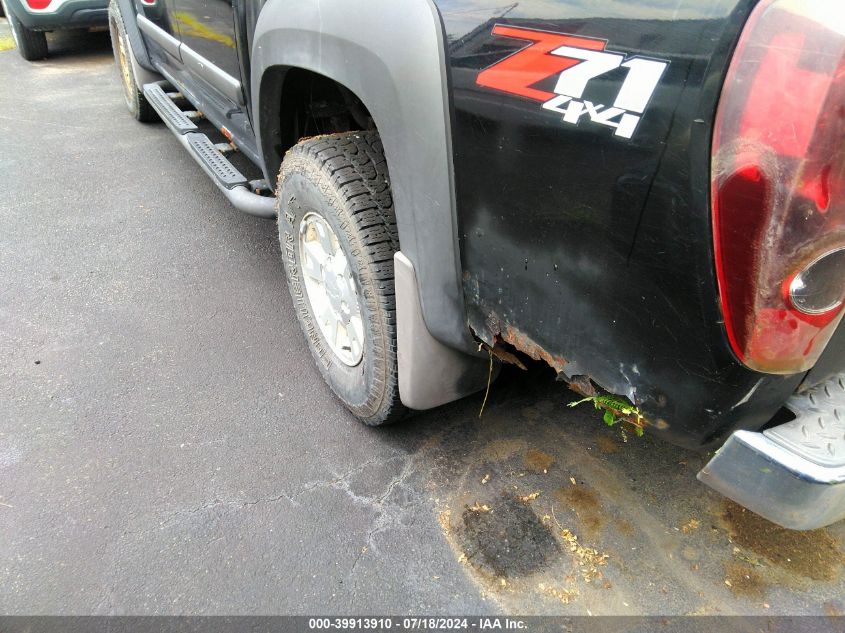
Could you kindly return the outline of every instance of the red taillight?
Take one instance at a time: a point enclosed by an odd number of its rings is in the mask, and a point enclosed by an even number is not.
[[[27,5],[34,10],[43,10],[49,6],[52,0],[25,0]]]
[[[841,0],[762,0],[752,13],[740,39],[723,87],[714,130],[711,186],[716,270],[725,325],[732,349],[744,364],[758,371],[787,374],[805,371],[814,365],[842,317],[845,292],[845,66],[845,3]]]

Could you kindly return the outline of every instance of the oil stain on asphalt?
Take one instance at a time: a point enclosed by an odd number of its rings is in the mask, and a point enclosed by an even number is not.
[[[502,608],[523,613],[608,614],[750,614],[829,613],[838,609],[845,588],[842,576],[844,524],[805,533],[784,530],[728,501],[696,482],[695,475],[708,456],[673,447],[650,437],[622,439],[617,430],[604,427],[600,419],[588,414],[575,418],[565,405],[569,398],[565,390],[546,387],[528,388],[518,380],[510,383],[495,386],[483,417],[459,429],[449,427],[429,458],[446,466],[433,471],[430,481],[443,534],[466,573]]]
[[[747,549],[796,578],[804,578],[815,581],[828,582],[835,580],[842,575],[842,568],[845,558],[837,541],[827,529],[800,531],[789,530],[771,523],[731,501],[724,501],[721,517],[734,543]]]
[[[504,493],[498,500],[492,502],[495,510],[480,509],[475,506],[466,506],[461,513],[455,532],[462,545],[462,549],[475,568],[481,573],[497,579],[519,578],[543,570],[559,552],[560,548],[551,531],[541,520],[527,503],[521,502]]]

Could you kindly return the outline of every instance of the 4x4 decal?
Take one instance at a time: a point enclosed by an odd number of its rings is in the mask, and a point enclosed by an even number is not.
[[[527,46],[480,72],[476,80],[478,85],[541,102],[544,109],[562,114],[562,122],[577,125],[583,118],[615,129],[614,135],[625,138],[632,137],[657,85],[669,62],[637,56],[628,58],[623,54],[605,50],[607,42],[603,40],[496,24],[491,32],[496,35],[530,42]],[[620,67],[628,70],[611,107],[581,99],[589,81]],[[556,75],[557,81],[552,92],[535,87],[540,82]]]

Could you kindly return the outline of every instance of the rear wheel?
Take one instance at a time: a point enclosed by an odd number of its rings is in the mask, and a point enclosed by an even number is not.
[[[300,142],[286,154],[278,178],[279,230],[288,284],[300,324],[319,369],[334,392],[361,421],[372,426],[396,421],[407,412],[399,398],[397,371],[393,254],[400,248],[383,149],[377,133],[370,131],[319,136]]]
[[[117,68],[121,79],[126,105],[133,117],[142,122],[153,122],[158,120],[158,115],[146,99],[137,81],[132,63],[133,53],[120,10],[116,2],[112,0],[109,5],[109,26],[113,51]]]
[[[47,57],[48,53],[46,34],[41,31],[34,31],[27,28],[10,12],[3,5],[3,10],[7,17],[12,35],[19,53],[26,61],[34,61],[41,60]]]

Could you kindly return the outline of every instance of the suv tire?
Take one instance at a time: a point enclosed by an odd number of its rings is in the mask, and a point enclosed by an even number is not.
[[[118,72],[121,78],[127,108],[135,119],[142,122],[154,122],[159,120],[158,115],[146,99],[137,81],[133,65],[134,55],[119,7],[115,0],[111,0],[108,10],[109,16],[109,26],[113,51]]]
[[[301,141],[286,153],[279,173],[277,197],[278,225],[288,285],[299,321],[319,370],[336,395],[359,420],[371,426],[394,422],[407,413],[399,398],[396,347],[396,324],[393,255],[400,248],[383,147],[376,131],[324,135]]]

